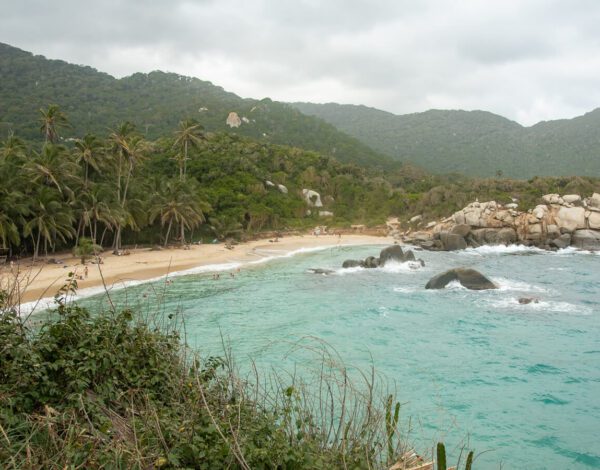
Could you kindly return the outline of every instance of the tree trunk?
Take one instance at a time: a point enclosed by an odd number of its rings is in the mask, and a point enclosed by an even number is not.
[[[181,179],[185,179],[186,173],[187,162],[188,150],[188,144],[187,139],[184,143],[184,154],[183,171],[183,175]]]
[[[121,242],[121,225],[119,224],[115,233],[113,248],[115,251],[119,251],[120,250]]]
[[[37,260],[39,253],[39,248],[41,237],[41,231],[38,231],[37,241],[33,239],[33,235],[32,238],[33,243],[34,241],[34,255],[33,259],[34,261]]]
[[[100,244],[102,247],[103,245],[103,241],[105,237],[106,232],[108,231],[108,227],[105,227],[101,237]]]
[[[166,232],[164,247],[167,247],[169,236],[172,225],[172,218],[169,223],[167,233]]]
[[[76,234],[75,246],[77,246],[78,245],[79,237],[83,221],[83,217],[82,217],[79,222]]]

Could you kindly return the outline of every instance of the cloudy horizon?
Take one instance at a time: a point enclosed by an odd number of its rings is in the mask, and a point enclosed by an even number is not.
[[[4,10],[0,22],[0,41],[49,58],[90,66],[117,77],[158,69],[207,80],[243,97],[270,98],[281,101],[335,102],[347,104],[361,104],[400,114],[436,109],[479,109],[496,113],[527,126],[539,121],[575,117],[600,107],[600,29],[600,2],[585,0],[563,2],[556,0],[507,0],[503,2],[463,0],[457,2],[392,0],[352,1],[332,0],[323,5],[314,0],[270,2],[266,0],[155,1],[149,6],[138,0],[114,0],[89,4],[70,0],[53,3],[25,0]]]

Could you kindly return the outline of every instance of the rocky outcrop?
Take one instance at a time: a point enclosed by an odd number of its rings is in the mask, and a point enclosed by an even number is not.
[[[497,289],[498,287],[488,278],[474,269],[466,268],[455,268],[433,277],[425,286],[426,289],[442,289],[451,282],[456,280],[467,289],[478,290]]]
[[[536,246],[547,249],[559,249],[569,246],[584,247],[595,250],[600,249],[590,233],[600,234],[600,194],[596,193],[585,199],[576,194],[561,195],[557,194],[547,194],[540,199],[543,203],[528,211],[518,211],[515,203],[503,205],[493,201],[483,202],[475,201],[443,221],[436,223],[430,232],[406,233],[400,236],[404,242],[414,244],[428,250],[441,250],[450,251],[485,245],[506,245],[515,243]],[[576,238],[574,233],[580,233]]]
[[[363,260],[347,260],[343,262],[342,267],[345,268],[359,267],[368,268],[373,268],[382,267],[391,262],[403,263],[406,262],[419,262],[415,267],[424,266],[424,261],[416,259],[414,254],[411,250],[403,251],[400,245],[393,245],[383,249],[380,253],[379,257],[370,256]]]
[[[586,230],[577,230],[572,234],[571,241],[571,245],[578,248],[588,250],[600,250],[600,231],[592,230],[584,229]]]
[[[236,112],[230,112],[226,120],[226,124],[230,127],[233,128],[237,128],[241,126],[242,122],[240,118]]]
[[[314,207],[323,207],[320,194],[318,192],[308,189],[303,189],[302,194],[307,204],[308,205]]]
[[[385,248],[380,252],[379,261],[381,266],[385,266],[386,263],[393,262],[399,262],[414,261],[415,259],[414,253],[411,250],[403,251],[400,245],[392,245],[392,246]]]
[[[350,268],[357,267],[361,266],[363,262],[360,260],[345,260],[342,265],[342,268]]]

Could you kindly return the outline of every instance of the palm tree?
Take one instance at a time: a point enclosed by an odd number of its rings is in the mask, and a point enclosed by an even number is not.
[[[65,191],[71,197],[74,193],[72,187],[79,179],[77,166],[63,146],[53,144],[49,143],[44,145],[40,153],[33,152],[33,158],[26,163],[24,167],[24,172],[31,182],[55,187],[62,195]]]
[[[167,226],[167,231],[165,238],[164,245],[167,246],[173,224],[179,224],[180,230],[181,243],[185,244],[185,229],[191,229],[196,227],[205,221],[204,211],[209,209],[208,204],[201,200],[198,195],[198,189],[197,184],[194,179],[185,181],[170,180],[160,184],[157,192],[154,198],[152,207],[149,214],[149,222],[152,223],[158,218],[162,227]]]
[[[204,128],[196,121],[192,119],[180,121],[178,130],[175,133],[174,147],[180,147],[181,152],[173,158],[178,162],[180,171],[180,178],[181,180],[185,179],[186,175],[188,156],[188,150],[190,146],[197,147],[200,142],[205,138],[203,131]]]
[[[205,137],[203,131],[204,128],[196,121],[192,119],[188,119],[183,121],[180,121],[178,130],[175,133],[175,137],[174,146],[179,147],[181,151],[173,158],[178,162],[179,168],[179,177],[181,181],[185,180],[187,171],[188,151],[190,146],[197,147]],[[180,224],[180,231],[183,242],[185,228],[182,221]]]
[[[88,258],[97,253],[101,250],[100,246],[95,244],[92,240],[88,238],[82,237],[77,245],[73,250],[73,254],[81,258],[81,264],[85,265]]]
[[[0,158],[5,161],[11,161],[15,160],[20,161],[24,159],[26,151],[26,145],[21,139],[17,137],[11,132],[8,136],[7,139],[0,144]]]
[[[73,227],[74,218],[71,209],[64,203],[60,199],[60,194],[53,188],[45,186],[40,186],[37,191],[32,197],[31,209],[32,217],[28,219],[24,226],[23,235],[31,237],[34,247],[34,260],[38,258],[41,240],[44,239],[44,250],[47,255],[47,247],[55,248],[57,239],[63,242],[74,237],[75,231]]]
[[[89,168],[91,167],[96,171],[100,171],[102,152],[102,143],[94,134],[86,134],[83,139],[78,139],[75,143],[75,147],[74,151],[75,159],[78,164],[83,163],[84,169],[84,185],[87,186],[89,174]]]
[[[51,103],[45,111],[42,107],[39,111],[41,115],[41,123],[40,130],[45,138],[45,142],[55,143],[59,136],[58,132],[59,128],[63,128],[70,127],[66,116],[57,105]]]
[[[135,128],[131,123],[126,122],[110,134],[109,139],[113,153],[116,160],[115,164],[117,172],[116,178],[117,192],[117,201],[124,212],[127,202],[127,197],[130,184],[134,171],[139,164],[145,159],[145,155],[149,148],[149,144],[135,133]],[[118,219],[114,241],[114,247],[115,251],[119,251],[121,244],[121,235],[124,219],[122,217]]]

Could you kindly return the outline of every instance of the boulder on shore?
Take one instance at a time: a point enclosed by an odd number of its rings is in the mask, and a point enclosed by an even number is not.
[[[571,241],[571,245],[581,249],[590,250],[600,250],[600,232],[595,230],[577,230],[573,233]]]
[[[498,287],[489,279],[474,269],[466,268],[454,268],[431,278],[424,288],[429,289],[442,289],[449,283],[456,280],[467,289],[476,290],[497,289]]]

